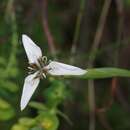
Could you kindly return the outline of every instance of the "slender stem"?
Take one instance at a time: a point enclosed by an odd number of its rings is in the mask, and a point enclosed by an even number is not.
[[[89,130],[95,130],[95,94],[94,85],[94,81],[92,80],[88,80],[88,93],[89,107]]]
[[[116,0],[117,10],[118,17],[117,32],[116,46],[120,47],[122,40],[122,33],[123,29],[122,31],[123,27],[123,22],[124,18],[123,14],[124,14],[123,4],[122,0]],[[115,52],[114,58],[115,64],[115,66],[117,66],[119,57],[119,52],[118,48]]]
[[[94,52],[96,52],[98,47],[100,43],[101,38],[103,31],[106,19],[108,12],[110,6],[111,0],[105,0],[102,11],[101,16],[100,16],[98,24],[97,29],[94,40],[94,43],[93,41],[91,52],[89,57],[88,64],[89,67],[93,67],[93,64],[96,57],[96,53]],[[93,80],[89,80],[88,83],[88,93],[89,99],[88,97],[89,101],[89,117],[90,121],[89,126],[89,130],[95,130],[95,95],[94,82]]]
[[[60,111],[57,111],[57,115],[58,114],[66,120],[69,124],[70,125],[72,126],[74,124],[72,122],[67,115],[66,115]]]
[[[72,43],[71,54],[74,55],[76,51],[77,42],[79,37],[80,29],[80,27],[81,23],[84,10],[85,6],[85,0],[81,0],[80,5],[79,11],[77,17],[75,29],[74,36]]]
[[[92,46],[91,50],[90,53],[91,51],[88,62],[89,66],[89,67],[93,66],[93,63],[95,59],[96,55],[96,53],[95,53],[97,50],[100,43],[101,37],[103,33],[103,30],[105,25],[106,19],[109,9],[111,1],[112,0],[105,0],[102,11],[100,12],[102,12],[100,17],[99,20],[96,33],[95,36]]]
[[[42,5],[43,5],[42,10],[42,18],[43,28],[45,32],[46,38],[47,36],[48,44],[49,48],[52,55],[54,58],[56,55],[56,48],[54,43],[54,39],[52,33],[50,31],[48,23],[48,13],[47,9],[48,5],[48,0],[42,0],[41,6]]]

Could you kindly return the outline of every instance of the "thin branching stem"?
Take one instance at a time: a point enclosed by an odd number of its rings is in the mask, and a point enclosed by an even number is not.
[[[80,4],[80,8],[77,16],[76,25],[75,29],[74,36],[72,43],[71,53],[74,54],[75,54],[76,50],[77,43],[79,36],[80,31],[80,27],[81,23],[84,10],[85,6],[85,0],[81,0]]]
[[[95,51],[96,52],[100,43],[101,38],[105,24],[106,19],[109,9],[111,1],[112,0],[105,0],[103,7],[101,12],[102,12],[100,17],[99,20],[96,33],[95,36],[94,41],[92,45],[92,49],[91,49],[89,58],[88,63],[88,65],[90,68],[93,67],[94,60],[95,60],[96,55]],[[89,126],[89,130],[95,130],[95,95],[94,82],[93,80],[89,80],[88,83],[88,94],[89,98],[88,96],[89,102],[89,121],[90,119]]]
[[[48,42],[49,50],[50,48],[50,52],[54,58],[55,56],[56,58],[56,49],[54,41],[54,38],[50,30],[48,23],[48,13],[47,8],[48,10],[47,6],[48,8],[48,0],[42,0],[41,6],[42,5],[43,5],[42,10],[42,22],[44,31]]]

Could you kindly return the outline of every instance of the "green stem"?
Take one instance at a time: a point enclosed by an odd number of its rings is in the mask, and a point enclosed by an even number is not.
[[[72,122],[67,115],[66,115],[60,111],[57,111],[57,115],[58,114],[62,117],[72,126],[74,124]]]
[[[71,52],[73,55],[76,51],[76,46],[79,36],[80,31],[80,27],[82,19],[84,9],[85,5],[85,0],[81,0],[80,4],[80,8],[78,14],[76,24],[74,35],[74,38],[72,44]]]

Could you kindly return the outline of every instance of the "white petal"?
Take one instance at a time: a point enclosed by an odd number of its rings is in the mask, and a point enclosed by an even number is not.
[[[50,64],[45,67],[45,68],[49,69],[48,73],[52,75],[82,75],[86,73],[87,71],[77,67],[70,65],[69,65],[62,63],[54,61],[53,61],[49,63]]]
[[[35,78],[37,74],[37,72],[35,72],[35,73],[30,75],[25,78],[23,89],[21,100],[20,106],[22,111],[24,109],[28,103],[30,99],[37,87],[39,83],[40,79],[39,78]]]
[[[24,33],[22,36],[23,47],[24,46],[27,56],[28,57],[29,63],[37,63],[37,59],[41,57],[42,57],[42,53],[40,48],[26,35]]]

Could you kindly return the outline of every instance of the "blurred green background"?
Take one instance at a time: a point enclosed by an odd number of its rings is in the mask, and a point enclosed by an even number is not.
[[[22,34],[26,34],[33,39],[38,46],[42,49],[43,55],[47,55],[48,59],[54,60],[55,59],[61,62],[78,66],[85,69],[89,68],[108,67],[118,67],[128,69],[130,69],[130,8],[130,0],[53,0],[0,0],[0,130],[130,130],[130,98],[129,94],[130,90],[130,78],[120,78],[114,77],[103,79],[90,80],[74,78],[70,79],[62,77],[51,77],[47,76],[47,78],[42,80],[41,81],[39,86],[32,98],[30,103],[24,111],[20,111],[20,101],[24,80],[28,73],[28,61],[21,40]]]

